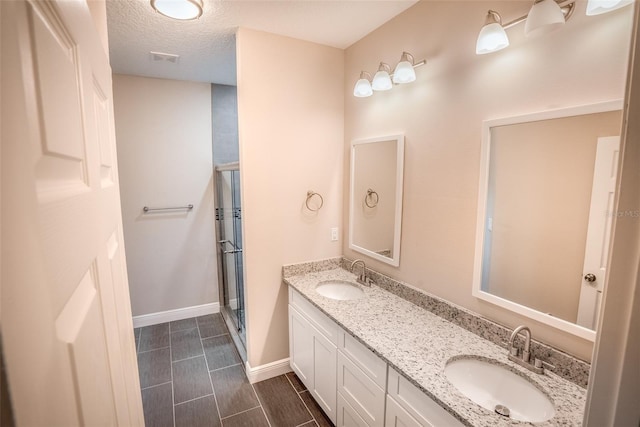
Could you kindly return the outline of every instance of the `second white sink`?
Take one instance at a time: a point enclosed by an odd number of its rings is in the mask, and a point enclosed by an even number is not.
[[[329,280],[331,281],[320,282],[316,287],[316,292],[328,298],[339,300],[353,300],[363,298],[365,295],[363,290],[357,285],[350,282],[338,280]]]
[[[448,380],[464,395],[485,409],[505,415],[504,407],[508,408],[509,417],[514,420],[529,422],[541,422],[551,419],[555,414],[555,409],[550,399],[532,383],[523,377],[511,371],[507,366],[473,358],[461,358],[450,361],[445,368],[445,374]]]

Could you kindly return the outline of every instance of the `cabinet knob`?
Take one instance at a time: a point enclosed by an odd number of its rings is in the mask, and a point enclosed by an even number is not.
[[[589,273],[585,275],[584,278],[585,281],[591,283],[596,281],[596,277],[594,274],[590,273]]]

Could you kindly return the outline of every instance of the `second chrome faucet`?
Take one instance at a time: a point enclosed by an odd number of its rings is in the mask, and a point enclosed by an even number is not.
[[[368,277],[367,278],[365,262],[364,261],[360,259],[355,259],[351,264],[350,271],[355,274],[354,269],[357,264],[361,264],[362,266],[362,274],[357,276],[357,277],[356,281],[361,284],[366,286],[370,286],[374,283],[372,279]]]
[[[549,365],[539,359],[535,358],[533,364],[531,361],[531,355],[530,351],[531,343],[531,331],[527,326],[521,325],[514,329],[510,337],[508,344],[508,359],[538,374],[543,374],[544,372],[543,364]],[[524,332],[525,338],[524,345],[522,351],[522,356],[519,355],[519,350],[515,345],[515,339],[521,332]]]

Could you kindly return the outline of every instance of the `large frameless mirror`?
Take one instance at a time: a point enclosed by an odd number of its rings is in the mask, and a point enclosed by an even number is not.
[[[351,142],[350,195],[349,247],[370,257],[395,266],[399,266],[402,207],[404,145],[403,134],[383,137],[358,140]]]
[[[614,101],[566,109],[550,111],[484,122],[473,291],[474,296],[589,340],[594,340],[605,277],[613,211],[620,139],[622,101]]]

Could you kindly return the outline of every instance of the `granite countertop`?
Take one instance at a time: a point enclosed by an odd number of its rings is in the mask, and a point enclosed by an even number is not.
[[[366,287],[355,283],[356,276],[340,268],[284,278],[284,281],[331,318],[444,408],[466,424],[472,426],[534,425],[538,426],[581,425],[587,390],[552,373],[536,374],[508,360],[506,350],[393,294],[376,286]],[[541,423],[520,422],[504,418],[475,404],[456,389],[445,377],[444,369],[447,361],[455,356],[469,356],[492,359],[510,367],[512,371],[526,377],[547,395],[554,403],[556,414],[552,419]],[[327,280],[345,280],[353,283],[364,291],[366,298],[343,301],[326,298],[314,291],[318,283]]]

